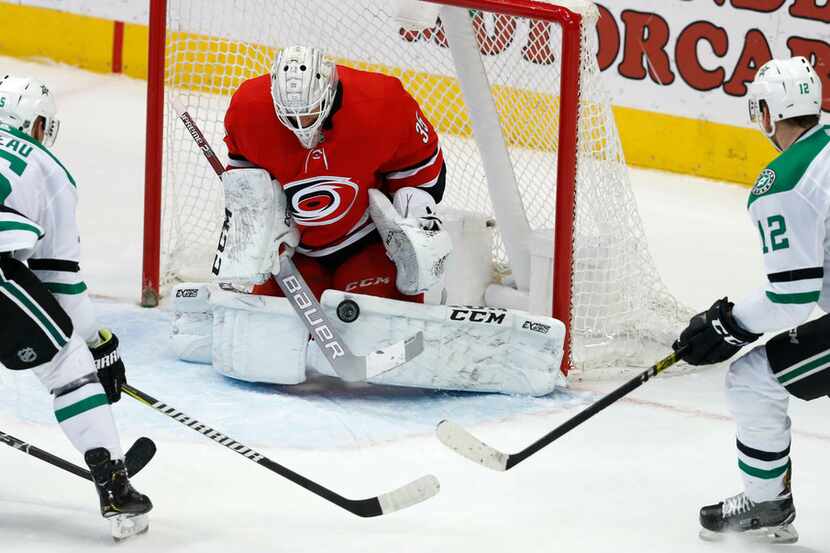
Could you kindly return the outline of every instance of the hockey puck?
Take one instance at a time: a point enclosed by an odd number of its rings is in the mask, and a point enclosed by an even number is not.
[[[340,320],[346,323],[352,323],[360,316],[360,310],[358,305],[354,300],[346,299],[341,302],[337,307],[337,315]]]

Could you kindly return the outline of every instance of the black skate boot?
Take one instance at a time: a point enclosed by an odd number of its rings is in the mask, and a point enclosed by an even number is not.
[[[102,516],[109,518],[119,515],[137,515],[149,512],[152,508],[152,503],[148,497],[139,493],[131,486],[123,460],[111,460],[109,451],[104,448],[96,448],[86,452],[85,460],[90,469],[99,496]]]
[[[792,524],[796,514],[789,485],[777,498],[770,501],[755,503],[742,493],[726,499],[720,503],[703,507],[700,512],[700,522],[703,528],[700,533],[701,538],[708,541],[716,541],[731,533],[741,535],[756,541],[775,543],[795,543],[798,539],[798,534]]]

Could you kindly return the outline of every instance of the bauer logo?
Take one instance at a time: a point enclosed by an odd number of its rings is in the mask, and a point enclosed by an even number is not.
[[[522,328],[530,330],[539,333],[544,334],[548,334],[551,327],[547,325],[541,323],[530,321],[524,321]]]
[[[279,286],[305,319],[313,337],[323,351],[329,361],[333,364],[336,359],[345,355],[345,350],[338,341],[333,331],[329,328],[326,317],[321,314],[319,303],[312,299],[311,291],[304,287],[298,278],[293,275],[281,278]]]
[[[758,178],[752,190],[752,194],[756,196],[763,195],[771,189],[776,179],[776,173],[770,169],[765,169]]]
[[[198,296],[198,289],[194,288],[188,288],[184,289],[177,289],[175,297],[180,298],[194,298]]]
[[[480,307],[475,308],[463,306],[451,307],[450,319],[454,321],[460,321],[487,324],[503,324],[506,316],[506,310],[498,309],[494,308]]]

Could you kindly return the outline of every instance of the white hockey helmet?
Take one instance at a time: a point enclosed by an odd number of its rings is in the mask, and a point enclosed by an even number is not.
[[[277,116],[281,123],[293,132],[304,147],[310,149],[318,145],[322,139],[322,127],[331,111],[338,88],[338,76],[336,66],[332,61],[325,59],[319,49],[305,46],[289,46],[282,50],[277,56],[271,69],[271,92]]]
[[[748,85],[749,118],[759,125],[764,133],[771,138],[775,135],[776,122],[797,117],[822,114],[822,81],[808,60],[800,56],[785,60],[772,60],[763,65],[758,71],[753,82]],[[761,102],[765,103],[769,112],[772,125],[771,131],[764,128],[761,107]]]
[[[35,122],[39,116],[44,119],[44,135],[41,142],[47,147],[51,147],[56,140],[60,126],[59,120],[55,118],[56,110],[56,105],[50,91],[42,82],[31,78],[6,75],[0,81],[0,122],[33,136]]]

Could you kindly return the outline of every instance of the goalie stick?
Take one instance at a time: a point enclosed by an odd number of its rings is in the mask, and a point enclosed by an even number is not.
[[[357,500],[346,498],[270,459],[258,452],[232,439],[125,383],[122,388],[123,393],[188,427],[271,471],[276,473],[324,499],[360,517],[372,517],[384,515],[413,506],[430,498],[438,493],[440,485],[436,477],[432,475],[426,475],[395,490],[378,496]]]
[[[528,458],[576,427],[676,363],[684,347],[661,360],[645,371],[605,396],[533,443],[518,452],[510,454],[502,452],[479,440],[461,426],[448,420],[442,420],[437,426],[436,432],[439,439],[444,445],[470,460],[496,471],[506,471]]]
[[[366,355],[356,355],[351,352],[346,343],[337,332],[316,298],[289,256],[282,253],[279,257],[279,272],[275,276],[278,285],[296,313],[313,337],[339,377],[347,382],[364,381],[412,360],[424,350],[423,334],[420,330],[412,336]],[[196,123],[180,101],[175,98],[170,102],[196,144],[203,153],[219,179],[226,170]]]

